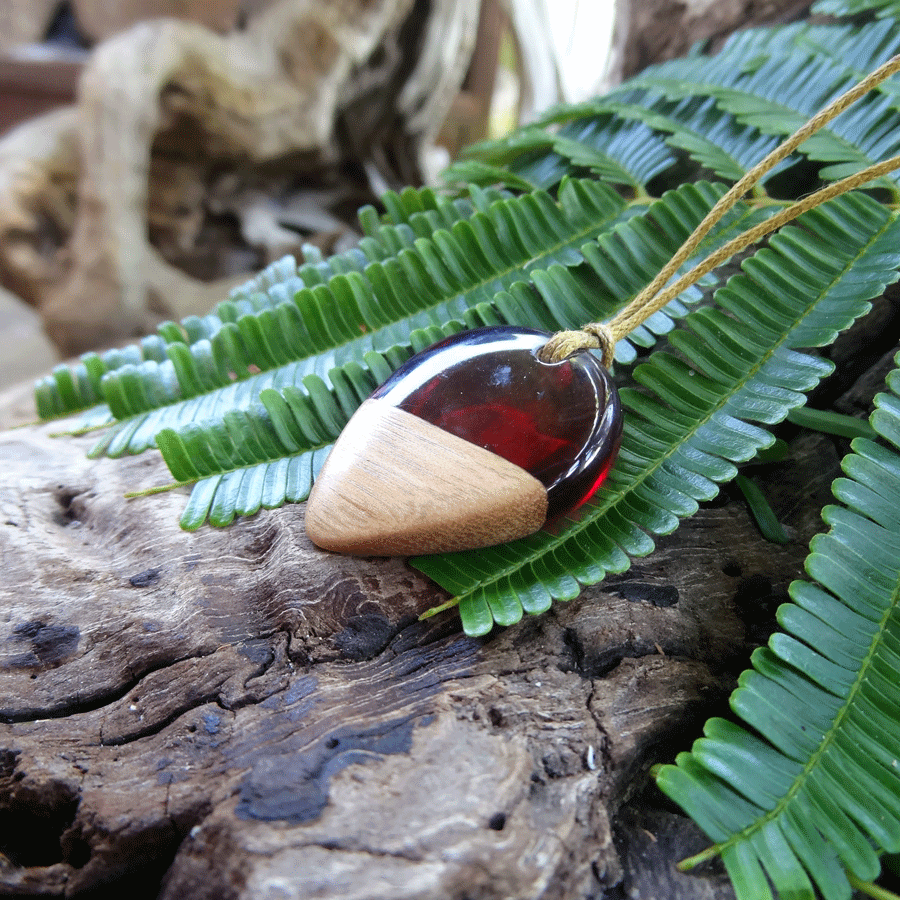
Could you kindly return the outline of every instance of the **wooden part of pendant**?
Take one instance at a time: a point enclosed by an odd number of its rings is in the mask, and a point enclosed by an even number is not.
[[[316,481],[306,507],[306,534],[322,549],[361,555],[401,556],[471,549],[506,542],[535,532],[545,524],[548,508],[547,493],[542,483],[518,465],[383,400],[369,399],[362,405],[341,434]]]

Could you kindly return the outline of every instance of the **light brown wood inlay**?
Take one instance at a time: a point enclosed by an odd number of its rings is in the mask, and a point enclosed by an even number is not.
[[[506,542],[536,532],[546,521],[547,498],[544,486],[527,471],[501,457],[383,401],[367,400],[347,424],[319,475],[307,504],[306,530],[313,543],[324,549],[359,555],[401,556],[469,549]]]

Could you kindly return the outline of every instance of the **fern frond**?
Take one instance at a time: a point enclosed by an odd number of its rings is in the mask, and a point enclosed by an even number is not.
[[[280,393],[270,390],[262,392],[260,399],[263,409],[257,412],[228,411],[221,421],[204,426],[189,425],[178,431],[163,429],[157,436],[158,446],[173,476],[181,483],[196,482],[180,524],[187,530],[194,530],[209,520],[213,526],[226,526],[237,516],[253,515],[262,508],[274,508],[286,502],[300,502],[308,496],[313,480],[348,417],[329,396],[324,384],[314,376],[308,376],[304,384],[306,393],[289,388]],[[367,383],[365,389],[369,393],[375,385]]]
[[[408,345],[411,332],[442,323],[466,324],[470,312],[518,282],[559,280],[561,271],[579,264],[591,269],[597,232],[619,245],[622,262],[635,262],[608,275],[595,303],[571,305],[547,295],[552,330],[580,325],[586,312],[596,317],[615,314],[642,285],[636,279],[651,276],[655,267],[675,250],[722,192],[708,185],[687,185],[635,214],[607,187],[591,181],[565,180],[556,203],[542,192],[496,203],[447,231],[437,231],[431,240],[421,239],[393,260],[367,266],[365,274],[336,275],[325,285],[299,292],[295,300],[224,325],[212,340],[169,345],[164,363],[125,366],[102,377],[104,395],[119,423],[93,448],[92,455],[135,453],[154,445],[155,435],[162,429],[218,417],[224,409],[249,409],[263,388],[298,385],[311,373],[327,381],[332,370],[369,353]],[[772,209],[740,206],[704,244],[701,252],[724,241],[751,222],[769,215]],[[646,347],[671,327],[671,318],[687,311],[682,302],[700,297],[693,289],[631,337]],[[623,342],[619,359],[634,357],[634,351]],[[532,321],[520,322],[501,317],[510,324],[536,324]],[[313,354],[311,347],[324,345],[326,349]]]
[[[820,15],[843,16],[851,17],[866,13],[873,13],[880,18],[888,18],[895,19],[900,18],[900,2],[896,0],[818,0],[813,7],[813,12]]]
[[[332,445],[353,412],[383,379],[411,355],[462,327],[452,324],[412,333],[408,348],[396,347],[382,355],[373,351],[366,355],[365,365],[351,362],[329,373],[330,387],[314,373],[304,377],[300,386],[286,386],[279,391],[269,388],[260,390],[258,406],[247,410],[229,409],[220,420],[210,419],[174,428],[162,428],[156,435],[157,445],[173,477],[181,484],[195,483],[181,522],[183,528],[194,531],[207,521],[216,526],[228,525],[236,516],[253,515],[262,508],[276,508],[284,503],[304,501]],[[478,324],[488,324],[487,313]]]
[[[754,732],[717,718],[706,724],[705,737],[658,774],[658,786],[687,810],[715,843],[740,898],[768,898],[767,876],[782,897],[815,897],[814,885],[825,898],[851,898],[851,880],[872,881],[880,871],[877,847],[890,853],[900,851],[900,744],[896,726],[900,695],[896,675],[900,642],[900,516],[897,504],[900,494],[900,369],[888,375],[889,393],[877,395],[871,425],[893,448],[859,437],[842,465],[847,477],[834,482],[834,495],[844,506],[827,506],[822,515],[831,530],[813,539],[805,570],[816,581],[792,583],[791,602],[778,609],[778,621],[784,630],[757,651],[731,699],[732,709]]]
[[[464,327],[500,324],[529,324],[553,332],[591,318],[608,318],[629,301],[645,284],[720,196],[722,188],[703,183],[685,186],[652,205],[645,214],[620,224],[597,244],[581,248],[585,262],[579,267],[556,265],[532,273],[532,287],[520,281],[490,299],[463,310],[458,320],[411,333],[408,340],[383,352],[368,351],[360,361],[350,360],[328,370],[306,371],[300,363],[280,370],[283,379],[274,385],[284,395],[306,396],[313,414],[332,416],[336,406],[347,420],[370,392],[411,354]],[[267,428],[266,411],[242,402],[270,396],[267,373],[184,403],[151,412],[135,430],[129,422],[103,439],[107,455],[117,455],[161,432],[166,438],[159,445],[175,479],[182,482],[199,480],[184,520],[196,528],[202,523],[200,498],[209,496],[209,503],[235,504],[238,493],[247,490],[236,471],[276,460],[278,453],[246,459],[221,441],[226,428],[215,414],[218,407],[240,412],[259,427]],[[673,317],[685,315],[688,303],[699,298],[699,291],[694,287],[649,319],[629,337],[636,343],[650,344],[673,328]],[[329,434],[326,441],[315,429],[307,428],[302,436],[284,445],[284,453],[293,456],[318,454],[337,434]],[[218,467],[189,471],[182,462],[194,452],[204,454],[207,443],[217,448]],[[728,235],[762,214],[748,206],[733,211],[719,226]],[[636,354],[629,341],[620,341],[616,358],[629,360]],[[208,479],[219,475],[225,476],[213,490]],[[175,411],[181,418],[170,427],[165,424]],[[234,506],[234,514],[243,514],[242,509],[259,509],[251,506]],[[723,237],[718,231],[710,237],[714,245]],[[310,383],[318,387],[314,396],[307,396]]]
[[[780,29],[754,29],[737,33],[715,57],[692,56],[651,67],[599,100],[549,111],[537,124],[508,137],[474,146],[469,153],[485,168],[516,172],[541,165],[561,178],[568,169],[561,163],[588,164],[593,148],[570,143],[568,135],[603,127],[609,115],[649,125],[654,131],[669,132],[668,145],[684,150],[698,163],[730,179],[740,177],[780,138],[792,133],[815,112],[866,73],[900,50],[900,35],[887,22],[863,26],[812,26],[801,24]],[[872,95],[841,116],[799,148],[802,155],[826,165],[821,174],[827,179],[836,179],[896,154],[899,140],[893,121],[900,78],[887,79]],[[613,165],[596,169],[615,182],[635,186],[638,180],[628,174],[642,162],[637,147],[625,140]],[[886,177],[879,183],[896,192],[895,180]],[[659,174],[659,168],[645,174]]]
[[[831,368],[827,362],[797,352],[797,348],[823,346],[868,308],[867,301],[898,277],[900,221],[865,195],[847,195],[800,218],[743,265],[744,271],[716,293],[717,306],[689,314],[670,335],[670,341],[684,358],[657,351],[633,375],[646,391],[622,390],[622,401],[628,412],[619,459],[596,498],[575,521],[565,521],[556,528],[498,548],[415,559],[414,565],[455,595],[467,633],[483,634],[495,624],[511,624],[524,614],[547,610],[553,600],[572,599],[581,587],[628,568],[628,557],[648,554],[654,547],[651,535],[673,531],[681,517],[694,513],[698,501],[714,497],[718,483],[736,475],[735,463],[748,460],[773,440],[770,433],[751,423],[773,424],[781,420]]]
[[[627,103],[621,99],[595,102],[594,106],[599,110],[606,109],[624,118],[637,119],[656,129],[667,133],[666,142],[672,147],[685,151],[689,158],[700,166],[731,182],[737,182],[778,144],[777,138],[762,134],[757,130],[739,124],[733,116],[717,107],[714,98],[701,99],[691,98],[674,102],[661,99],[649,104],[644,94]],[[765,175],[759,184],[763,184],[789,164],[785,161]]]
[[[449,227],[472,216],[477,210],[505,198],[500,191],[475,189],[468,196],[452,199],[440,196],[428,188],[417,190],[409,188],[400,193],[388,192],[383,199],[388,212],[380,218],[372,207],[361,210],[360,219],[364,234],[357,247],[327,258],[313,245],[304,246],[304,260],[299,266],[293,256],[284,256],[229,293],[229,297],[204,316],[188,316],[179,323],[166,322],[159,326],[158,334],[145,337],[136,345],[83,355],[76,367],[60,366],[37,383],[35,395],[39,416],[44,419],[70,414],[107,400],[103,376],[127,366],[140,367],[152,378],[153,364],[166,364],[175,356],[182,358],[184,346],[194,349],[198,344],[201,357],[211,351],[211,344],[225,325],[235,325],[247,316],[272,317],[277,307],[294,302],[297,292],[323,286],[335,277],[363,273],[369,264],[381,262],[414,245],[416,238],[429,235],[439,227]],[[171,391],[161,396],[178,397],[178,387],[169,379]],[[235,337],[218,338],[219,343],[234,344]]]
[[[638,87],[658,91],[673,100],[704,94],[715,97],[721,108],[727,110],[741,123],[758,129],[765,134],[784,136],[791,134],[817,111],[856,82],[858,73],[853,69],[813,52],[803,55],[794,47],[789,55],[771,55],[763,61],[747,59],[743,68],[736,59],[737,50],[708,58],[693,58],[678,60],[649,69],[629,83],[629,88]],[[802,145],[799,151],[814,161],[830,163],[822,172],[823,178],[836,179],[896,154],[900,144],[895,127],[891,93],[900,82],[895,77],[835,120]],[[859,54],[867,47],[866,57],[880,61],[890,55],[891,44],[885,45],[883,28],[843,29],[846,42]],[[889,176],[883,183],[892,185],[897,176]],[[748,48],[735,43],[745,54]]]
[[[333,275],[327,283],[301,290],[291,299],[223,324],[211,339],[168,344],[166,361],[123,367],[102,377],[102,389],[115,417],[123,421],[102,447],[102,452],[139,452],[152,444],[154,430],[207,417],[236,403],[242,408],[265,387],[295,384],[311,373],[325,377],[333,367],[407,341],[412,330],[462,319],[466,311],[518,280],[527,280],[530,269],[556,262],[571,265],[580,261],[579,245],[608,229],[624,215],[625,202],[601,183],[571,180],[561,187],[557,202],[542,192],[497,202],[427,239],[419,238],[394,257],[368,264],[364,272]],[[118,437],[124,430],[133,430],[127,442]],[[147,425],[133,421],[143,415]]]
[[[750,72],[763,62],[780,59],[790,66],[798,50],[803,54],[831,58],[838,66],[851,72],[861,79],[900,50],[896,23],[887,21],[862,24],[798,22],[777,28],[760,27],[737,31],[726,40],[718,54],[733,58],[736,66],[745,72]],[[896,93],[897,80],[888,80],[875,89],[882,92]]]
[[[476,145],[467,151],[463,162],[451,165],[444,175],[450,181],[470,180],[483,184],[492,184],[492,173],[501,165],[504,172],[520,175],[532,168],[542,152],[547,155],[548,171],[558,171],[561,175],[583,169],[594,173],[608,183],[630,187],[640,194],[645,194],[647,183],[676,162],[661,137],[639,122],[629,122],[623,118],[595,114],[570,123],[555,133],[536,128],[523,130],[514,137]],[[487,167],[483,171],[476,168],[479,161]],[[540,181],[546,186],[549,177],[545,174]]]
[[[865,24],[862,28],[840,24],[820,25],[808,25],[798,32],[798,42],[814,54],[833,59],[861,78],[900,51],[900,38],[894,21],[887,20]],[[896,96],[900,88],[900,84],[895,79],[882,83],[877,89],[881,92]],[[848,41],[848,33],[854,36]],[[857,35],[863,39],[856,40]]]

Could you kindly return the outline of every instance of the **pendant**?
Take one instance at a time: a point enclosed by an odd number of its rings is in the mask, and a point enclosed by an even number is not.
[[[544,332],[511,325],[463,331],[413,356],[364,402],[345,427],[315,482],[306,509],[306,533],[320,548],[358,555],[404,556],[472,549],[502,543],[529,535],[587,500],[602,483],[618,451],[622,427],[621,405],[611,377],[595,356],[584,350],[558,363],[543,363],[536,355],[550,337]]]

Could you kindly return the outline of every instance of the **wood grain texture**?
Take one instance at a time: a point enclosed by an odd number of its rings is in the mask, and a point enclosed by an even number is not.
[[[98,37],[118,32],[92,49],[79,79],[77,114],[53,143],[40,135],[57,120],[40,120],[14,147],[0,140],[0,282],[39,309],[47,331],[65,357],[153,330],[161,319],[203,314],[226,295],[236,278],[311,242],[327,251],[345,248],[359,238],[353,210],[376,199],[372,184],[400,187],[421,182],[432,166],[433,141],[465,77],[478,15],[479,0],[440,0],[424,5],[408,0],[159,0],[116,2],[78,0],[75,11],[87,31]],[[0,1],[0,47],[7,38],[1,25],[21,20],[20,6],[42,16],[61,5],[16,0],[10,13]],[[183,18],[205,21],[216,30],[173,18],[150,18],[125,31],[116,31],[139,15],[142,6],[149,15],[176,8]]]
[[[791,452],[784,462],[752,471],[793,539],[782,547],[762,540],[741,499],[726,489],[628,571],[584,590],[580,598],[476,641],[461,634],[456,610],[419,623],[416,616],[447,596],[400,559],[358,558],[319,552],[303,534],[303,506],[293,505],[186,535],[177,527],[186,491],[126,502],[122,494],[166,481],[166,468],[154,453],[117,460],[84,458],[96,436],[51,438],[66,422],[0,433],[0,895],[181,900],[314,900],[505,900],[509,898],[622,900],[734,900],[721,870],[681,876],[674,863],[705,846],[705,837],[657,792],[647,770],[692,745],[708,715],[720,713],[752,650],[766,641],[790,581],[803,577],[803,562],[847,442],[787,429]],[[867,412],[900,333],[900,305],[894,303],[841,336],[832,351],[846,373],[876,367],[843,401],[845,411]],[[0,397],[0,422],[28,417],[20,396]],[[840,383],[810,399],[814,407],[834,406]]]
[[[382,400],[366,400],[343,431],[316,482],[307,506],[306,527],[310,540],[323,549],[359,555],[404,556],[461,550],[497,544],[532,534],[543,526],[547,512],[547,494],[542,484],[519,466]]]
[[[416,616],[447,596],[402,560],[337,556],[316,550],[303,533],[303,507],[294,505],[188,535],[177,527],[186,491],[125,503],[122,494],[166,481],[166,468],[154,453],[118,460],[84,458],[96,436],[49,438],[66,423],[0,432],[0,895],[126,897],[130,900],[256,900],[285,896],[297,900],[505,900],[509,898],[622,900],[734,900],[720,869],[680,876],[674,863],[705,846],[706,839],[655,790],[647,770],[692,745],[708,715],[720,713],[753,648],[766,642],[790,581],[803,577],[803,563],[847,441],[787,429],[791,452],[785,462],[753,471],[793,540],[783,547],[763,541],[740,498],[726,489],[624,574],[585,589],[581,597],[478,640],[462,636],[455,610],[420,623]],[[864,412],[890,361],[900,329],[900,305],[894,303],[841,336],[832,351],[846,372],[873,370],[860,392],[840,381],[811,398],[811,405]],[[0,397],[0,422],[27,417],[19,396]]]
[[[126,503],[121,495],[166,480],[165,467],[154,453],[120,460],[86,460],[93,437],[50,439],[58,424],[0,433],[0,849],[0,894],[72,896],[104,886],[133,899],[252,900],[267,896],[414,900],[613,897],[628,872],[613,836],[621,804],[644,780],[648,764],[668,760],[692,739],[749,651],[737,601],[742,583],[765,574],[775,594],[801,569],[802,545],[772,548],[760,541],[740,503],[703,511],[628,573],[547,614],[477,641],[461,635],[455,610],[421,623],[416,616],[446,596],[400,559],[362,559],[319,552],[304,535],[302,505],[268,511],[224,529],[179,530],[183,491]]]

